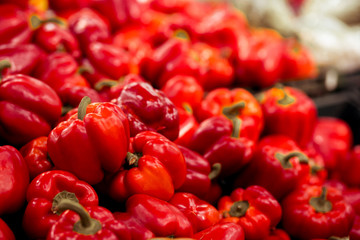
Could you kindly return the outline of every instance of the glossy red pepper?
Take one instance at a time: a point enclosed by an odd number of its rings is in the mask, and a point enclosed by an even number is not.
[[[79,106],[78,113],[72,116],[66,121],[62,122],[53,129],[48,137],[48,153],[56,168],[74,173],[79,179],[84,180],[92,184],[100,183],[104,176],[104,171],[115,172],[119,170],[122,166],[128,149],[129,141],[129,128],[128,121],[125,114],[117,105],[110,103],[93,103],[89,104],[89,98],[85,98]]]
[[[190,1],[188,0],[173,1],[165,0],[153,0],[155,1],[151,1],[150,4],[151,8],[157,11],[163,12],[168,14],[180,12],[189,4],[190,4]]]
[[[0,218],[0,239],[9,240],[15,240],[15,238],[14,234],[7,224]]]
[[[221,240],[225,240],[229,239],[236,240],[245,240],[245,236],[243,228],[239,225],[235,223],[231,222],[220,222],[202,231],[197,233],[193,236],[195,239],[202,240],[210,240],[214,239]]]
[[[142,82],[134,82],[125,86],[117,100],[117,103],[125,113],[129,120],[131,136],[135,136],[138,133],[144,131],[154,131],[162,134],[171,140],[175,140],[178,136],[179,132],[179,119],[177,110],[173,103],[167,98],[163,92],[152,87],[150,84]]]
[[[303,178],[309,174],[308,158],[301,150],[293,140],[283,135],[272,135],[263,138],[256,147],[254,155],[247,167],[244,170],[237,178],[236,183],[240,186],[260,185],[268,190],[276,199],[280,200],[292,191],[297,186]]]
[[[0,215],[8,213],[13,213],[19,210],[23,206],[25,199],[26,190],[28,186],[29,182],[29,173],[26,164],[19,151],[13,147],[8,145],[0,146],[0,165],[2,166],[2,170],[0,172],[0,178],[2,183],[0,186]]]
[[[75,175],[65,171],[54,170],[42,173],[32,180],[27,190],[27,200],[28,204],[24,213],[22,225],[28,237],[33,238],[31,239],[45,238],[52,225],[56,223],[60,218],[59,213],[54,211],[54,209],[61,199],[69,199],[80,203],[85,206],[94,206],[98,205],[98,196],[94,189],[87,183],[78,179]]]
[[[29,170],[30,179],[32,179],[44,172],[51,170],[53,167],[53,165],[51,161],[48,156],[47,149],[47,137],[45,136],[41,136],[43,137],[39,137],[32,140],[26,144],[19,150],[23,157],[26,163]]]
[[[227,117],[231,120],[234,118],[240,120],[239,136],[248,138],[254,141],[257,141],[263,128],[263,115],[259,104],[251,93],[244,89],[240,88],[231,89],[219,88],[208,93],[204,100],[202,102],[200,107],[195,114],[200,121],[202,121],[210,117],[215,116],[223,115]]]
[[[77,239],[118,239],[131,240],[131,236],[124,224],[116,220],[111,212],[106,208],[98,206],[91,206],[85,207],[78,203],[66,199],[59,202],[59,203],[54,209],[62,213],[59,220],[53,224],[47,236],[46,240]]]
[[[62,105],[57,93],[46,84],[34,78],[20,74],[15,75],[10,75],[4,78],[0,83],[0,135],[7,141],[12,144],[20,146],[38,137],[48,135],[56,121],[60,118]]]
[[[259,96],[260,100],[260,104],[263,112],[265,124],[264,134],[284,134],[294,139],[301,147],[305,147],[310,140],[311,140],[317,119],[317,110],[314,103],[306,94],[299,90],[291,87],[285,87],[279,85],[268,90]]]
[[[132,217],[129,213],[125,212],[114,212],[113,214],[115,218],[115,219],[119,221],[125,225],[128,232],[130,232],[132,238],[131,239],[143,240],[147,240],[155,237],[154,233],[148,229],[137,219]]]
[[[354,211],[350,204],[346,203],[340,191],[332,187],[326,187],[315,185],[297,189],[294,191],[285,198],[282,203],[283,209],[283,227],[292,237],[300,239],[325,238],[329,238],[332,236],[344,237],[348,235],[352,226],[355,216]]]
[[[270,229],[274,228],[281,220],[282,212],[279,202],[264,188],[259,186],[254,185],[244,189],[238,188],[232,191],[231,196],[223,196],[218,203],[218,209],[223,218],[221,221],[226,222],[233,222],[239,224],[244,230],[246,239],[263,239],[270,234]]]
[[[217,209],[209,203],[205,201],[200,199],[191,193],[179,192],[174,194],[174,196],[170,199],[169,203],[177,207],[189,220],[192,225],[193,232],[194,234],[214,225],[220,220],[220,215]]]
[[[177,144],[185,147],[189,147],[190,146],[190,142],[192,137],[199,125],[199,124],[194,115],[193,114],[192,109],[188,108],[189,107],[184,108],[180,108],[178,107],[177,109],[179,117],[179,134],[178,138],[174,141]]]
[[[339,177],[343,182],[350,186],[359,186],[360,182],[360,177],[358,173],[360,166],[360,145],[355,145],[349,152],[345,158],[340,162],[338,168],[334,170],[336,170]]]

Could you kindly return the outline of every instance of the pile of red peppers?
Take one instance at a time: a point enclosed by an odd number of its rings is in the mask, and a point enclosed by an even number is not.
[[[71,239],[144,240],[148,239],[219,240],[360,239],[360,146],[354,146],[352,133],[348,124],[341,119],[319,117],[314,102],[300,90],[286,85],[286,81],[314,78],[317,74],[317,67],[309,52],[294,38],[284,38],[274,30],[250,27],[243,14],[225,3],[188,0],[47,0],[2,0],[0,6],[0,239],[41,239],[54,240]]]

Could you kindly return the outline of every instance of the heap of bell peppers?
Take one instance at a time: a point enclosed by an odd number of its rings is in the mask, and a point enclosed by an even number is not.
[[[350,126],[342,119],[319,116],[313,100],[300,90],[288,85],[287,81],[313,78],[317,76],[317,67],[309,51],[294,38],[284,38],[274,30],[250,27],[244,14],[226,3],[186,0],[177,1],[161,0],[63,0],[12,0],[2,0],[0,7],[0,239],[108,239],[137,240],[156,239],[219,240],[360,239],[360,145],[355,145]]]

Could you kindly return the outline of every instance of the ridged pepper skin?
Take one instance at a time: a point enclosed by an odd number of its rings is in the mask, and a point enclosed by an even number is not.
[[[0,218],[0,239],[7,240],[15,240],[15,238],[14,234],[7,224]]]
[[[286,135],[294,139],[301,147],[305,147],[312,138],[315,125],[317,121],[317,110],[314,103],[306,94],[299,90],[291,87],[285,87],[279,85],[268,90],[259,95],[259,101],[263,112],[265,124],[264,133],[268,135],[273,134],[281,134]]]
[[[245,240],[245,236],[243,228],[239,225],[235,223],[231,222],[220,222],[200,232],[196,233],[193,237],[198,240],[214,240],[212,239],[221,240],[226,240],[230,239],[235,240]]]
[[[92,103],[88,105],[80,105],[82,110],[72,116],[66,121],[59,123],[51,132],[48,137],[48,153],[56,168],[71,172],[76,175],[79,179],[84,180],[91,184],[99,183],[104,178],[104,171],[111,172],[116,172],[121,168],[125,160],[129,145],[129,124],[126,116],[123,112],[117,105],[110,103]]]
[[[9,213],[13,213],[20,209],[23,205],[25,200],[26,190],[29,184],[29,173],[26,164],[19,151],[15,148],[6,144],[5,146],[0,146],[0,164],[1,168],[0,175],[1,182],[0,189],[0,215]]]
[[[263,138],[257,145],[253,157],[246,168],[240,173],[235,181],[235,186],[242,186],[259,185],[267,189],[276,199],[280,200],[292,191],[296,187],[299,185],[302,179],[309,175],[310,169],[308,163],[308,158],[291,138],[283,135],[271,135]]]
[[[214,225],[220,220],[220,215],[217,209],[209,203],[205,201],[200,199],[194,195],[190,193],[180,192],[176,192],[169,202],[180,210],[189,220],[192,225],[193,231],[194,234]]]
[[[0,135],[11,144],[20,146],[30,141],[35,138],[48,135],[56,121],[60,118],[61,114],[62,103],[54,90],[46,84],[37,79],[20,74],[6,76],[0,83]]]
[[[317,238],[329,238],[333,236],[342,237],[348,236],[354,220],[355,214],[353,208],[343,199],[342,192],[335,188],[316,185],[299,188],[291,193],[282,201],[283,211],[283,226],[285,231],[289,233],[292,237],[303,240]]]
[[[54,210],[54,204],[57,204],[60,199],[65,198],[76,201],[85,206],[94,206],[98,205],[98,196],[94,189],[87,183],[78,179],[76,176],[68,172],[59,170],[53,170],[42,173],[32,180],[27,190],[26,198],[28,203],[24,213],[22,225],[28,237],[32,239],[45,238],[51,227],[54,224],[59,220],[60,216]]]
[[[239,224],[243,229],[245,233],[245,238],[250,240],[257,239],[263,239],[270,234],[270,229],[274,228],[281,220],[282,212],[281,205],[265,188],[254,185],[244,189],[238,188],[233,191],[230,196],[221,197],[218,203],[218,209],[222,216],[222,222],[233,222]]]
[[[175,140],[178,136],[179,132],[179,118],[177,110],[173,103],[167,98],[163,92],[152,87],[149,83],[139,82],[133,82],[124,87],[120,95],[117,100],[117,103],[128,117],[130,126],[130,133],[132,137],[143,131],[154,131],[162,134],[171,140]]]

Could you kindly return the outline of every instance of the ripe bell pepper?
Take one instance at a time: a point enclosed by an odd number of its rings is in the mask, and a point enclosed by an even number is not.
[[[359,186],[360,182],[360,177],[358,173],[360,166],[360,145],[355,145],[349,152],[345,158],[339,163],[339,167],[334,171],[338,171],[336,173],[341,180],[348,185],[356,187]]]
[[[162,134],[171,140],[175,140],[178,136],[179,132],[179,119],[177,110],[173,103],[167,98],[163,92],[152,87],[149,83],[139,82],[134,82],[125,86],[117,100],[117,103],[128,117],[130,126],[130,134],[132,137],[143,131],[154,131]]]
[[[188,108],[188,106],[185,107],[187,108],[183,108],[177,107],[177,109],[179,117],[179,133],[178,137],[174,142],[179,145],[186,147],[190,147],[190,142],[192,137],[199,125],[199,124],[196,119],[191,108]]]
[[[127,117],[117,105],[110,103],[90,103],[91,99],[84,97],[78,108],[78,112],[72,116],[66,121],[59,123],[51,132],[48,137],[48,153],[56,168],[74,173],[79,179],[84,180],[91,184],[99,183],[104,178],[104,171],[115,172],[119,170],[122,166],[128,149],[129,141],[129,125]]]
[[[78,179],[78,178],[69,172],[58,170],[53,170],[42,173],[32,180],[27,190],[27,196],[26,196],[28,204],[24,213],[22,225],[28,237],[33,238],[31,239],[45,238],[51,227],[54,223],[58,221],[60,217],[58,212],[53,211],[61,199],[69,199],[80,203],[85,206],[94,206],[98,205],[98,196],[94,189],[87,183]]]
[[[20,74],[6,76],[0,83],[0,135],[7,141],[12,144],[20,146],[35,138],[48,135],[56,121],[60,118],[62,104],[58,96],[54,90],[46,84],[37,79]]]
[[[58,220],[52,226],[47,236],[46,240],[85,239],[118,239],[131,240],[131,236],[124,224],[116,220],[111,212],[106,208],[98,206],[91,206],[85,207],[78,203],[67,199],[65,199],[60,201],[58,205],[54,208],[56,211],[63,212]]]
[[[239,132],[237,135],[251,139],[253,141],[257,141],[263,128],[263,116],[260,105],[252,94],[246,90],[241,88],[230,89],[222,88],[218,88],[208,93],[204,100],[202,101],[201,105],[195,114],[200,121],[202,121],[210,117],[215,116],[224,115],[233,121],[235,118],[240,120],[240,125]]]
[[[263,112],[265,124],[264,134],[284,134],[294,139],[301,147],[305,147],[310,140],[311,140],[317,119],[317,111],[314,102],[309,97],[299,90],[291,87],[286,87],[278,85],[264,92],[259,97],[259,101]]]
[[[0,218],[0,239],[9,240],[15,240],[15,238],[14,234],[7,224]]]
[[[239,224],[243,229],[245,233],[245,238],[250,240],[253,239],[263,239],[270,234],[270,229],[274,228],[280,221],[282,214],[281,206],[277,200],[265,188],[254,185],[244,189],[238,188],[233,191],[230,196],[223,196],[218,203],[218,209],[223,218],[222,218],[221,222],[233,222]]]
[[[13,213],[21,208],[25,200],[26,189],[27,189],[29,182],[29,173],[26,164],[19,151],[13,147],[8,145],[0,146],[0,164],[1,168],[0,174],[0,178],[2,182],[0,186],[0,215],[8,213]]]
[[[220,222],[202,231],[197,233],[193,236],[195,239],[202,240],[210,240],[214,239],[219,240],[226,240],[230,239],[235,240],[245,240],[245,236],[243,228],[239,225],[235,223],[231,222]]]
[[[47,137],[43,136],[32,140],[26,144],[19,150],[25,161],[29,170],[30,179],[33,179],[40,174],[47,171],[51,170],[53,167],[53,165],[51,161],[48,156],[47,149]]]
[[[170,203],[179,209],[189,220],[192,226],[193,232],[194,234],[214,225],[220,220],[220,215],[217,209],[209,203],[205,201],[200,199],[194,195],[190,193],[179,192],[174,194],[174,196],[170,199],[169,203]]]
[[[142,240],[147,240],[155,237],[154,233],[148,229],[137,219],[132,217],[129,213],[125,212],[114,212],[113,214],[115,218],[115,219],[119,221],[125,225],[127,230],[131,235],[131,239]]]
[[[270,235],[263,239],[266,240],[290,240],[290,238],[288,234],[284,230],[280,229],[272,229],[270,233]]]
[[[354,211],[350,204],[345,202],[341,192],[335,188],[316,185],[299,188],[291,193],[282,201],[283,211],[283,227],[292,237],[300,239],[325,238],[329,238],[332,236],[344,237],[348,235],[352,226],[355,216]]]
[[[294,188],[298,186],[301,180],[309,174],[308,158],[301,150],[293,140],[286,136],[282,135],[272,135],[263,138],[256,147],[253,157],[246,168],[237,177],[235,185],[238,186],[242,186],[259,185],[267,189],[276,199],[280,200],[293,190]]]

